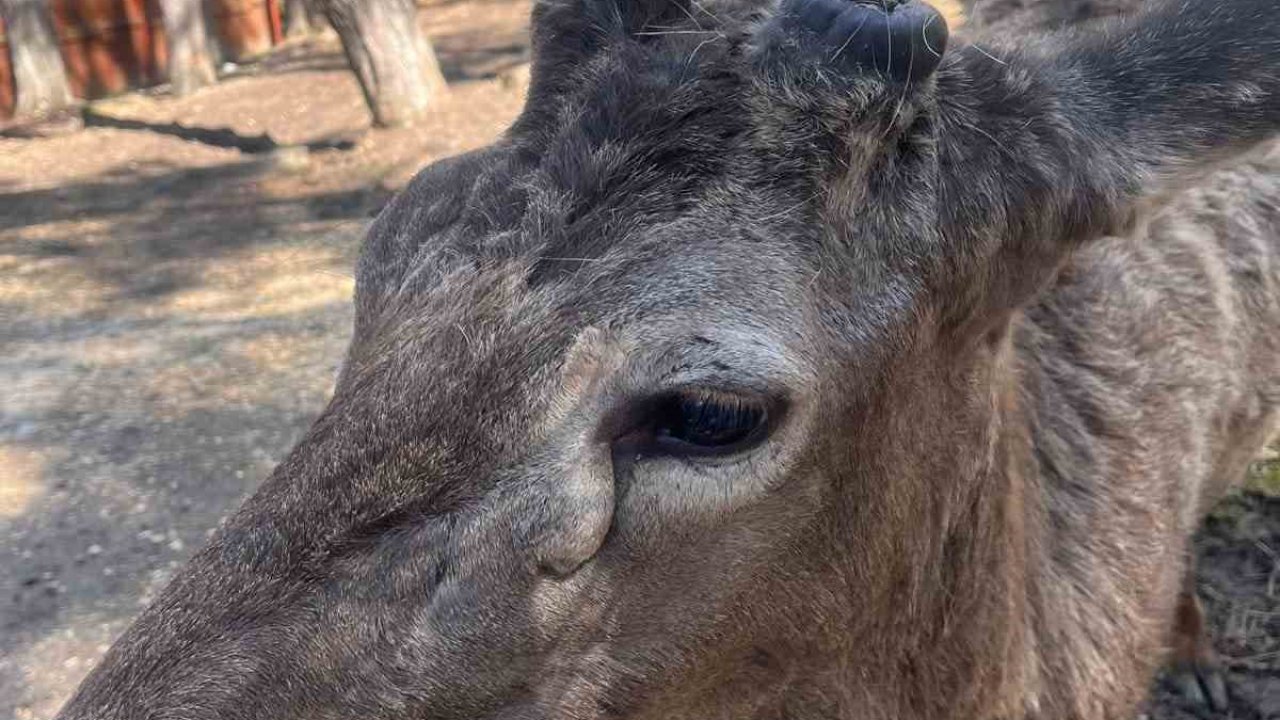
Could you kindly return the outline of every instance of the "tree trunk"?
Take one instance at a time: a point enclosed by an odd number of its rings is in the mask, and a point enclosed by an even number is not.
[[[414,0],[323,0],[326,15],[341,39],[348,60],[357,77],[376,125],[384,127],[408,125],[424,113],[434,95],[445,88],[445,82],[432,47],[417,27],[417,8]]]
[[[160,4],[164,27],[168,43],[168,75],[174,94],[181,96],[189,94],[216,81],[213,53],[207,28],[202,0],[160,0]]]
[[[285,24],[284,34],[288,38],[293,39],[300,38],[315,34],[323,30],[327,22],[314,0],[285,0],[284,8]]]
[[[5,23],[16,89],[15,117],[40,117],[68,107],[74,103],[53,25],[51,12],[47,0],[0,0],[0,13]]]

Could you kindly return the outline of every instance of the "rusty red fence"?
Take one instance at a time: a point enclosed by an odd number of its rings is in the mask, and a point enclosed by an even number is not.
[[[72,92],[80,98],[95,98],[164,82],[167,62],[167,45],[158,5],[154,0],[52,0],[54,25]],[[238,61],[262,54],[282,39],[279,0],[208,0],[212,29],[227,60]],[[0,21],[0,119],[12,115],[16,96],[8,40]]]

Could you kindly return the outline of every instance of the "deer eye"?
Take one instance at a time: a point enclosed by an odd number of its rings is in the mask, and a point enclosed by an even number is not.
[[[743,450],[764,438],[768,412],[765,404],[756,399],[739,395],[701,391],[679,392],[664,398],[657,404],[652,430],[654,442],[658,449],[671,454],[697,455],[726,455]]]

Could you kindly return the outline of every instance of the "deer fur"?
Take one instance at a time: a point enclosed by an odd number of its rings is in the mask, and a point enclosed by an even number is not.
[[[1130,718],[1165,656],[1195,524],[1275,429],[1280,398],[1280,161],[1270,144],[1280,128],[1280,19],[1271,0],[1187,0],[1083,32],[953,43],[930,76],[908,84],[850,64],[813,18],[848,9],[841,0],[762,2],[545,0],[534,7],[534,66],[526,111],[492,147],[431,165],[377,218],[358,261],[354,336],[331,403],[284,462],[117,643],[59,716],[65,720],[298,718],[853,719]],[[733,457],[698,460],[653,453],[631,441],[654,394],[692,387],[767,398],[773,411],[768,440]]]

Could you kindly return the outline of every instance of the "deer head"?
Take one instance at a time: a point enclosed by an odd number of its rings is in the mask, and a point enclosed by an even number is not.
[[[739,2],[544,0],[534,9],[534,73],[526,111],[493,147],[429,166],[376,220],[359,260],[354,337],[331,403],[292,453],[111,651],[60,716],[66,720],[289,718],[927,718],[1015,716],[1028,704],[1026,588],[1035,573],[1027,494],[1006,429],[1017,409],[1007,330],[1020,309],[1045,288],[1073,247],[1126,224],[1205,165],[1268,138],[1280,123],[1280,19],[1267,0],[1172,5],[1101,33],[993,55],[968,46],[947,50],[944,20],[919,0]]]

